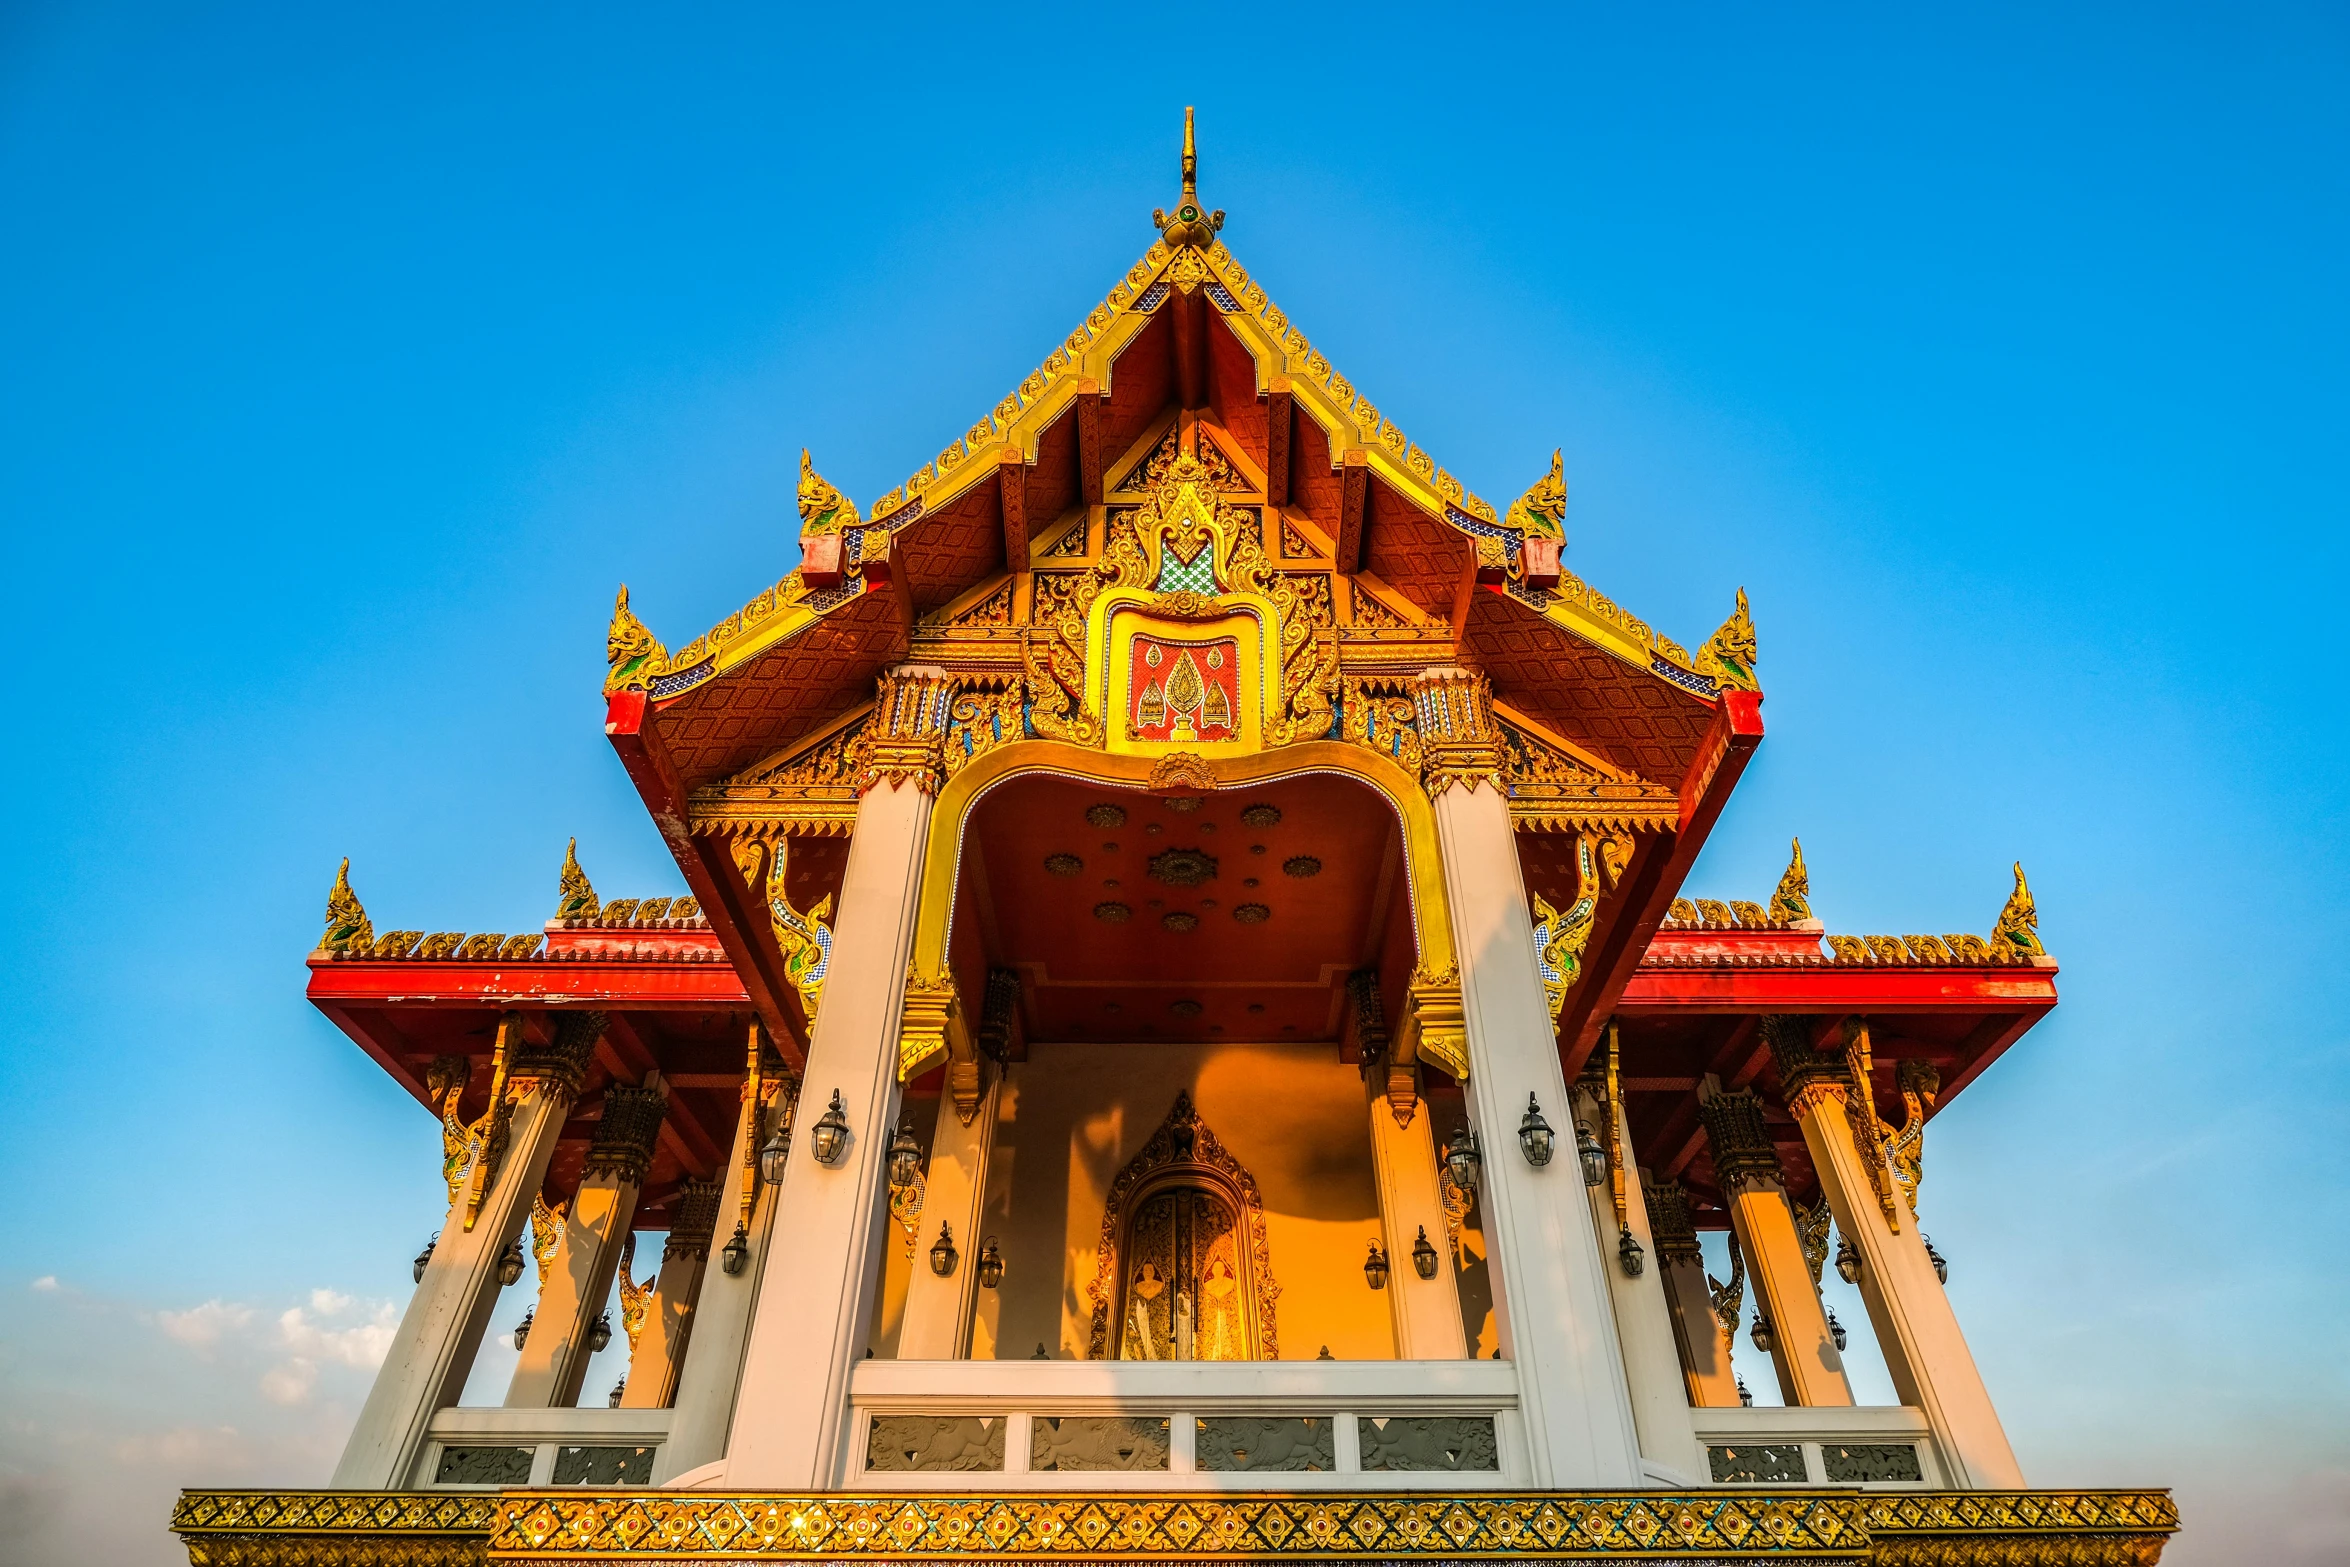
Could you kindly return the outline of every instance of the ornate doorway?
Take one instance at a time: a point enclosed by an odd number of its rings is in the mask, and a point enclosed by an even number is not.
[[[1278,1358],[1274,1305],[1278,1292],[1267,1255],[1264,1217],[1256,1183],[1198,1118],[1186,1092],[1141,1152],[1120,1172],[1109,1193],[1091,1295],[1094,1306],[1089,1354],[1096,1359],[1245,1360]]]

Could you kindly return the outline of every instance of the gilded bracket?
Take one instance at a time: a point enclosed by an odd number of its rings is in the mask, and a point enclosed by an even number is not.
[[[1470,1076],[1464,1009],[1457,965],[1438,970],[1420,969],[1414,975],[1406,994],[1402,1020],[1396,1034],[1390,1070],[1392,1104],[1394,1066],[1415,1064],[1425,1057],[1464,1083]]]

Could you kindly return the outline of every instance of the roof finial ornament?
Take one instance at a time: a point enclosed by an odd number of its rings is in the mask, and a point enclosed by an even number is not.
[[[2022,964],[2047,955],[2046,949],[2037,933],[2037,915],[2036,904],[2019,862],[2014,865],[2015,889],[2001,911],[1990,945],[2001,961]]]
[[[1197,163],[1193,107],[1187,106],[1185,112],[1185,129],[1181,165],[1182,190],[1179,208],[1171,215],[1161,209],[1153,209],[1152,220],[1170,249],[1209,249],[1225,220],[1225,213],[1220,209],[1210,213],[1203,213],[1198,202],[1196,184]]]
[[[1784,924],[1815,918],[1808,900],[1809,887],[1808,872],[1803,859],[1799,838],[1792,840],[1792,858],[1770,900],[1769,913],[1771,920]]]
[[[1529,536],[1564,541],[1563,519],[1567,504],[1567,488],[1563,473],[1563,449],[1555,450],[1549,472],[1525,492],[1509,509],[1504,525]]]
[[[832,534],[860,525],[860,516],[854,502],[815,471],[809,451],[803,448],[798,494],[798,504],[803,534]]]
[[[325,927],[319,945],[322,950],[340,955],[363,956],[371,949],[374,939],[372,924],[350,884],[348,873],[349,858],[344,856],[330,891],[325,914]]]
[[[607,696],[632,687],[642,689],[651,676],[659,672],[667,657],[665,648],[631,611],[627,586],[622,585],[618,591],[607,640],[608,674],[603,690]]]
[[[1733,614],[1698,651],[1693,661],[1696,672],[1711,677],[1724,689],[1760,692],[1756,675],[1757,641],[1745,590],[1740,587]]]
[[[565,858],[559,874],[559,904],[556,917],[563,920],[593,920],[600,913],[600,901],[576,856],[576,837],[568,840]]]

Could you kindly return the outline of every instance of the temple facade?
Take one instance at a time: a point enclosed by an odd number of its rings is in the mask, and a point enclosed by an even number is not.
[[[543,929],[508,935],[376,928],[345,863],[309,971],[309,999],[441,1123],[447,1213],[328,1490],[186,1493],[174,1522],[195,1561],[1632,1560],[2153,1563],[2177,1521],[2166,1493],[2030,1490],[1923,1233],[1930,1122],[2057,1001],[2022,868],[1982,934],[1828,935],[1799,848],[1767,897],[1696,899],[1683,882],[1765,729],[1746,599],[1691,652],[1568,570],[1560,460],[1503,510],[1470,493],[1333,368],[1239,266],[1198,198],[1188,122],[1180,195],[1145,255],[1034,373],[903,484],[861,509],[802,458],[799,565],[716,628],[670,651],[620,593],[609,632],[606,735],[681,868],[691,896],[603,899],[574,851]],[[1872,1336],[1899,1402],[1859,1404],[1844,1362]],[[503,1396],[465,1395],[491,1332],[521,1349]],[[1822,1303],[1829,1266],[1866,1306],[1849,1324]],[[588,1385],[591,1355],[624,1348],[625,1378]]]

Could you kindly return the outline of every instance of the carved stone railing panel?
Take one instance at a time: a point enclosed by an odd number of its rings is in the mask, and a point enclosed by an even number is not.
[[[1100,1471],[1163,1470],[1169,1468],[1170,1424],[1169,1418],[1072,1416],[1057,1418],[1037,1417],[1032,1421],[1030,1471]]]
[[[1808,1480],[1802,1445],[1798,1444],[1755,1444],[1735,1446],[1708,1446],[1709,1474],[1716,1483],[1741,1484],[1803,1482]]]
[[[650,1485],[655,1448],[639,1446],[564,1446],[557,1449],[551,1481],[558,1485]]]
[[[1007,1420],[1000,1416],[883,1415],[873,1418],[867,1448],[868,1470],[910,1472],[917,1471],[944,1472],[1000,1471],[1004,1468]]]
[[[1334,1420],[1326,1417],[1235,1416],[1199,1418],[1196,1430],[1196,1468],[1204,1472],[1332,1472],[1336,1467]]]
[[[434,1484],[508,1486],[523,1485],[529,1483],[533,1452],[529,1447],[495,1446],[446,1446],[441,1451],[434,1477]]]
[[[1494,1420],[1490,1416],[1364,1417],[1357,1422],[1361,1469],[1366,1472],[1424,1471],[1498,1471],[1499,1463]]]
[[[1891,1444],[1822,1444],[1822,1455],[1825,1480],[1835,1483],[1922,1482],[1923,1474],[1917,1446],[1907,1443]]]

